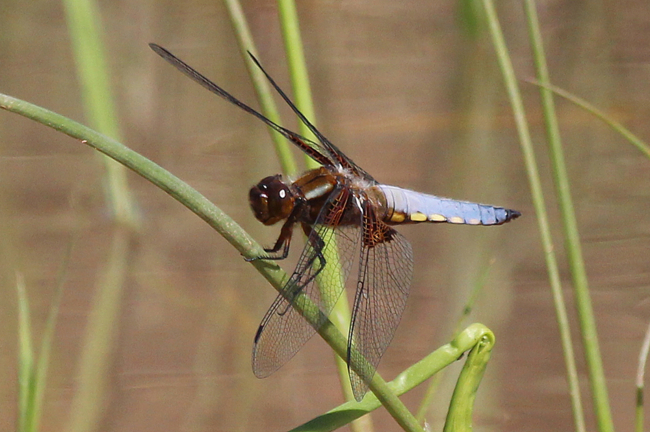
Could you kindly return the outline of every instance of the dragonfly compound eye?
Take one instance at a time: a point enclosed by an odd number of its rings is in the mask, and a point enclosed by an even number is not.
[[[255,216],[259,221],[266,225],[272,225],[288,217],[293,209],[294,205],[294,198],[288,186],[282,180],[280,175],[265,178],[252,188],[249,193],[249,202]]]

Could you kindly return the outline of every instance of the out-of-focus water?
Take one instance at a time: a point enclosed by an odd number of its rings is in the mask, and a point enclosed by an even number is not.
[[[488,34],[470,35],[464,31],[457,6],[450,2],[310,2],[298,5],[319,130],[378,180],[434,194],[506,206],[524,213],[515,223],[493,228],[429,225],[399,229],[414,244],[415,276],[403,321],[378,371],[387,380],[447,341],[471,289],[494,260],[471,320],[484,323],[496,333],[497,345],[477,397],[476,430],[523,431],[571,430],[573,423],[563,360],[542,250],[514,123]],[[143,224],[133,243],[114,350],[108,354],[110,368],[102,430],[288,430],[338,405],[342,400],[331,353],[317,337],[270,379],[256,380],[249,365],[254,331],[276,293],[239,254],[201,220],[146,181],[130,173],[129,180]],[[272,244],[280,227],[263,228],[248,211],[247,189],[261,178],[279,171],[269,135],[262,123],[212,95],[175,71],[148,48],[149,41],[161,44],[243,100],[258,106],[223,4],[128,2],[100,5],[114,94],[125,144],[147,156],[206,195],[264,244]],[[103,169],[94,152],[77,141],[4,111],[0,115],[0,265],[4,290],[0,392],[3,402],[0,424],[13,428],[16,409],[16,306],[13,275],[19,270],[25,276],[38,344],[67,244],[76,236],[53,346],[42,430],[62,430],[68,424],[90,309],[114,232],[102,191]],[[596,118],[559,99],[557,105],[616,427],[629,430],[633,420],[636,360],[649,315],[650,271],[650,162]],[[539,9],[552,79],[557,85],[583,97],[643,137],[649,136],[648,9],[643,1],[593,3],[545,2]],[[0,18],[0,90],[86,123],[65,20],[59,3],[7,3]],[[244,3],[262,63],[285,89],[290,90],[275,6],[273,2]],[[536,88],[521,81],[551,216],[567,301],[573,307]],[[519,79],[534,76],[520,2],[500,2],[500,17]],[[458,368],[449,374],[429,418],[433,430],[440,429]],[[574,315],[570,308],[588,425],[592,426],[588,383]],[[373,415],[377,430],[399,430],[383,409]],[[423,388],[402,397],[409,408],[416,411]],[[295,120],[284,107],[285,125],[295,127]]]

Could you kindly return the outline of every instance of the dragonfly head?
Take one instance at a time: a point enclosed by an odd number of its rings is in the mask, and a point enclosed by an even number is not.
[[[282,180],[280,175],[276,175],[267,177],[251,188],[249,194],[249,202],[255,216],[259,221],[266,225],[272,225],[281,220],[288,218],[294,207],[295,197],[287,185]]]

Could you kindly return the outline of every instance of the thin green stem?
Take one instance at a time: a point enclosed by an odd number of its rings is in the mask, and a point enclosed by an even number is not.
[[[526,120],[524,107],[512,64],[509,57],[494,5],[491,0],[482,0],[486,12],[489,28],[506,88],[513,110],[521,147],[528,176],[531,193],[538,221],[538,227],[545,256],[548,274],[553,293],[561,293],[562,291],[557,261],[551,236],[549,223],[536,161],[529,130]],[[561,296],[557,296],[556,301],[561,301]]]
[[[315,125],[315,113],[308,73],[306,65],[302,40],[300,36],[299,20],[297,14],[296,5],[294,0],[277,0],[281,29],[284,41],[293,93],[294,102],[307,119],[309,119]],[[304,124],[300,123],[299,130],[302,135],[308,138],[315,139],[312,133]],[[308,169],[317,168],[318,164],[310,158],[306,158],[306,164]]]
[[[252,61],[247,52],[251,52],[259,59],[251,32],[242,9],[241,4],[238,0],[223,0],[226,6],[235,32],[242,55],[244,59],[261,107],[262,113],[268,118],[277,124],[281,124],[280,116],[273,98],[273,93],[267,79],[257,66]],[[288,142],[282,135],[270,128],[269,128],[282,169],[285,174],[293,176],[297,174],[298,170],[295,159],[291,152],[291,147]]]
[[[120,129],[110,85],[111,80],[107,62],[106,50],[101,37],[102,24],[96,2],[90,0],[63,0],[70,37],[81,86],[81,93],[86,116],[93,128],[116,139],[121,141],[121,134]],[[126,169],[110,159],[102,159],[105,165],[107,182],[108,203],[118,223],[128,226],[135,227],[138,223],[126,177]]]
[[[295,0],[277,0],[281,28],[292,86],[295,104],[305,117],[315,124],[315,112],[300,30]],[[346,296],[342,295],[335,304],[330,315],[330,319],[343,333],[350,327],[350,308]],[[343,357],[336,359],[338,373],[344,395],[349,400],[353,399],[347,365]],[[329,262],[341,262],[337,247],[331,246],[325,252],[325,259]],[[328,266],[320,276],[320,280],[334,280],[339,284],[345,284],[341,277],[335,277],[329,273],[332,269]],[[308,138],[317,139],[305,124],[300,122],[299,129],[301,134]],[[308,169],[318,168],[318,164],[310,158],[306,157],[306,165]],[[322,290],[323,295],[333,290]],[[337,299],[328,299],[333,302]]]
[[[487,282],[489,273],[496,259],[491,259],[485,267],[483,272],[475,282],[469,297],[454,327],[452,334],[454,338],[461,330],[465,322],[469,317],[479,295],[483,290]],[[416,417],[421,424],[425,421],[427,413],[433,402],[433,399],[442,379],[445,373],[438,373],[433,378],[427,387],[427,390],[421,402],[417,412]]]
[[[645,371],[648,355],[650,351],[650,326],[648,326],[640,352],[639,357],[636,379],[636,402],[635,425],[635,432],[642,432],[644,429],[644,415],[643,411],[644,407],[644,403]]]
[[[22,274],[16,273],[16,285],[18,312],[18,391],[18,419],[17,430],[20,432],[28,432],[32,430],[34,415],[33,405],[35,392],[34,365],[34,354],[32,341],[33,335],[31,329],[31,323],[28,298],[26,292],[24,278]]]
[[[123,166],[108,158],[101,157],[105,167],[107,203],[114,216],[117,226],[112,238],[105,279],[98,284],[85,336],[79,368],[79,382],[74,396],[68,430],[75,431],[92,431],[98,429],[105,407],[105,401],[109,390],[107,373],[111,366],[112,356],[119,327],[119,314],[127,269],[130,261],[129,232],[139,225],[127,180],[127,173]],[[64,0],[68,28],[80,83],[84,109],[89,123],[99,131],[119,140],[121,135],[118,118],[112,95],[106,49],[102,40],[102,23],[99,8],[95,0]]]
[[[584,275],[584,264],[581,258],[577,226],[570,191],[570,187],[562,147],[559,128],[552,95],[548,90],[541,89],[541,98],[554,177],[564,227],[567,250],[577,250],[578,254],[574,256],[572,271]],[[556,313],[563,349],[576,431],[584,432],[586,428],[574,352],[571,337],[570,325],[562,291],[555,284],[551,285],[554,300]],[[543,43],[535,6],[534,0],[526,0],[524,4],[532,46],[534,63],[536,68],[538,80],[547,84],[550,80],[543,47]],[[595,330],[583,334],[595,334]]]
[[[549,83],[543,83],[536,81],[527,81],[529,82],[547,89],[552,92],[566,99],[602,120],[614,130],[620,134],[640,151],[648,158],[650,159],[650,146],[639,138],[623,125],[621,123],[614,120],[603,112],[588,102],[560,88]]]

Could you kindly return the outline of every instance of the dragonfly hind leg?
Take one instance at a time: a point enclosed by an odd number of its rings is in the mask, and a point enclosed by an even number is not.
[[[297,297],[303,292],[304,288],[314,281],[314,280],[326,266],[327,262],[324,256],[323,251],[325,243],[316,230],[307,224],[302,223],[302,226],[307,238],[313,253],[307,260],[304,266],[299,265],[299,268],[316,268],[308,276],[305,280],[300,280],[305,273],[297,270],[296,270],[287,284],[283,289],[291,291],[284,296],[288,302],[287,307],[277,314],[282,316],[286,314]],[[319,262],[320,266],[313,266],[317,258]]]

